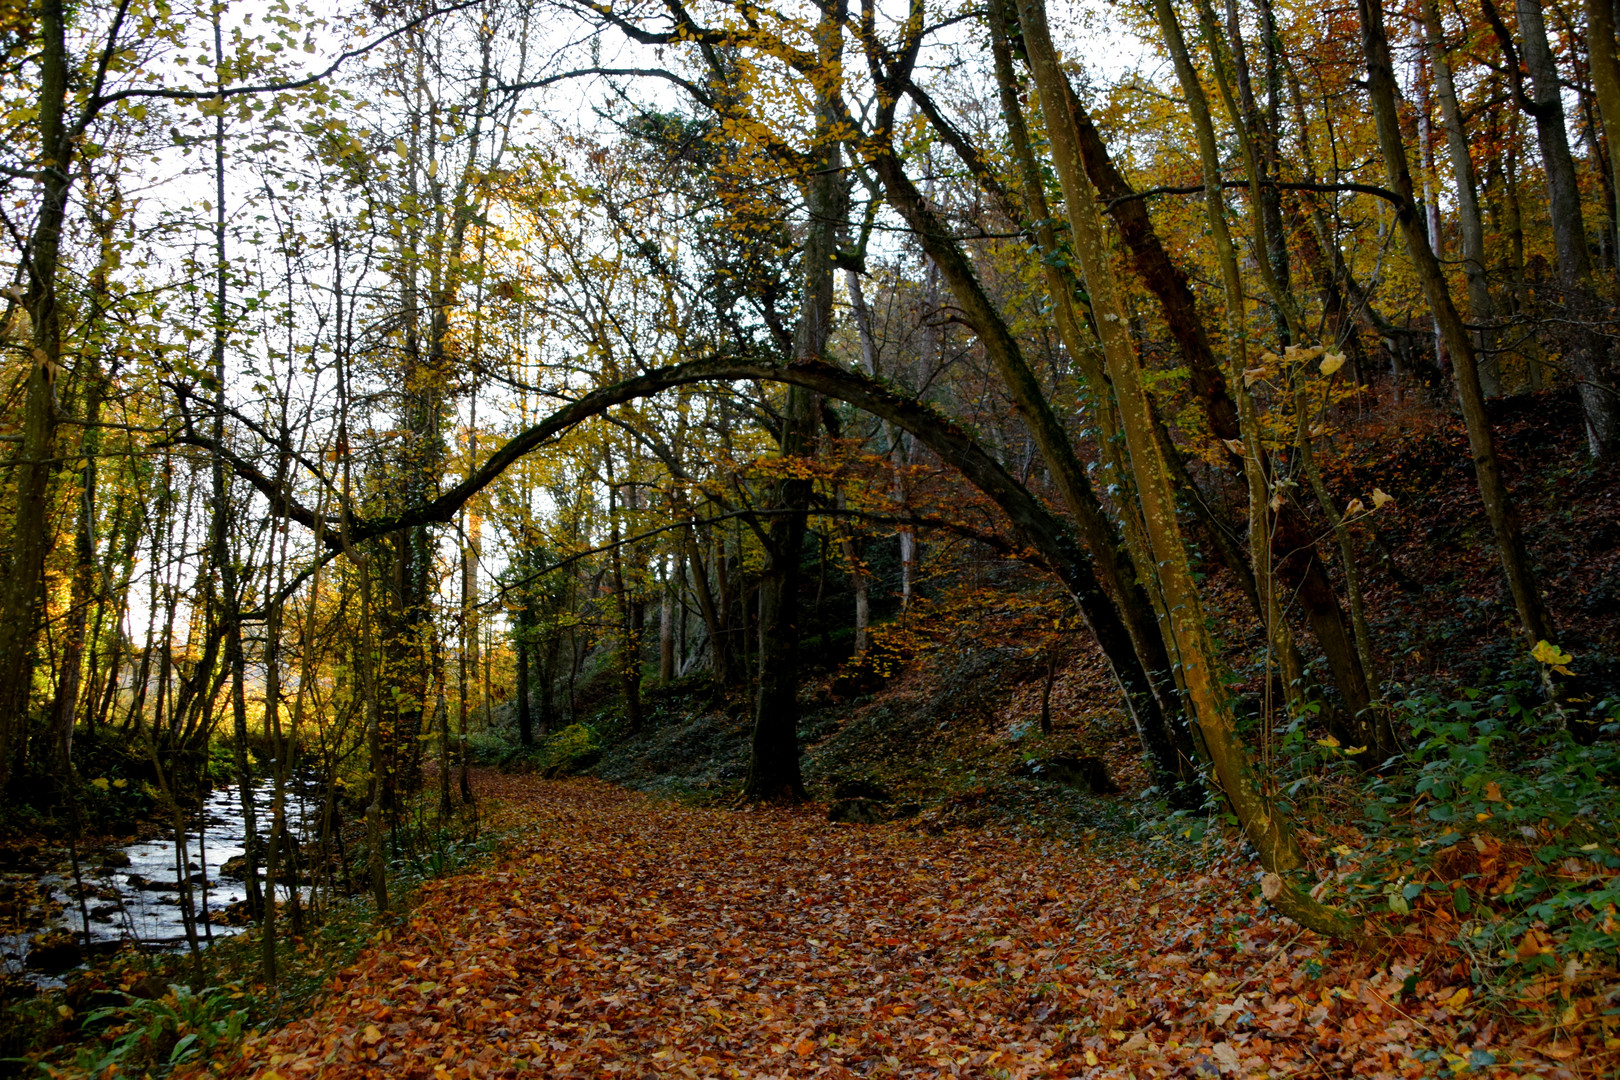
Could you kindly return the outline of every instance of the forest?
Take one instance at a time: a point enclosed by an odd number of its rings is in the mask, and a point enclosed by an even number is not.
[[[1620,47],[1616,0],[887,0],[242,0],[0,0],[0,1073],[49,1077],[936,1076],[1610,1076],[1620,1069]]]

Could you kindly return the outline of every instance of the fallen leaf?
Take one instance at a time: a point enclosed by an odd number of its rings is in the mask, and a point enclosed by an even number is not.
[[[1573,1042],[1553,1042],[1538,1048],[1538,1052],[1552,1059],[1562,1061],[1571,1059],[1581,1052],[1580,1046]]]

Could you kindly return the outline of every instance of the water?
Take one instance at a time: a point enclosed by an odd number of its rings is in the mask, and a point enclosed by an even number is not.
[[[157,949],[184,947],[186,938],[173,838],[138,842],[118,848],[80,851],[91,952],[110,952],[127,941]],[[247,897],[240,864],[245,831],[239,788],[233,785],[209,793],[186,836],[186,856],[199,940],[234,935],[243,929],[238,907]],[[38,986],[61,985],[58,973],[78,960],[85,942],[82,908],[73,893],[74,881],[66,848],[47,852],[49,867],[45,874],[9,873],[0,876],[0,885],[22,886],[35,883],[47,898],[44,908],[32,907],[24,932],[0,935],[0,964],[8,974],[24,974]],[[296,782],[287,795],[287,829],[301,841],[306,838],[304,824],[316,820],[318,807],[300,796]],[[262,845],[267,838],[271,820],[272,789],[268,781],[257,781],[251,788]],[[72,935],[73,947],[40,951],[34,938],[53,929]]]

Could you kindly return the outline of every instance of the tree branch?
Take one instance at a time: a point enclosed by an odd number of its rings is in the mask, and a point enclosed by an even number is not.
[[[131,88],[106,95],[94,95],[87,101],[83,116],[76,130],[82,131],[101,109],[123,100],[146,99],[185,101],[223,99],[301,89],[328,78],[347,62],[365,55],[394,39],[409,32],[439,16],[456,13],[476,6],[484,0],[462,0],[458,3],[425,12],[379,38],[364,45],[341,53],[323,70],[295,80],[193,91]]]
[[[1343,192],[1352,192],[1372,195],[1390,202],[1398,207],[1406,207],[1406,200],[1396,192],[1379,186],[1359,183],[1342,183],[1334,184],[1278,181],[1261,179],[1261,186],[1284,190],[1328,193]],[[1117,204],[1159,195],[1176,194],[1201,194],[1207,189],[1202,185],[1164,186],[1145,189],[1116,197],[1108,201],[1107,206],[1111,207]],[[1220,185],[1224,189],[1248,189],[1252,184],[1247,180],[1226,180]]]

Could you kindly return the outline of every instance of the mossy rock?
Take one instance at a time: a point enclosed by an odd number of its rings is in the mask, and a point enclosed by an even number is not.
[[[834,823],[861,824],[877,824],[887,820],[885,808],[873,800],[864,798],[850,798],[837,801],[828,810],[828,821]]]
[[[1119,789],[1109,776],[1104,762],[1099,757],[1059,754],[1044,758],[1032,758],[1019,762],[1012,770],[1013,776],[1051,783],[1077,789],[1087,790],[1096,795],[1115,795]]]

